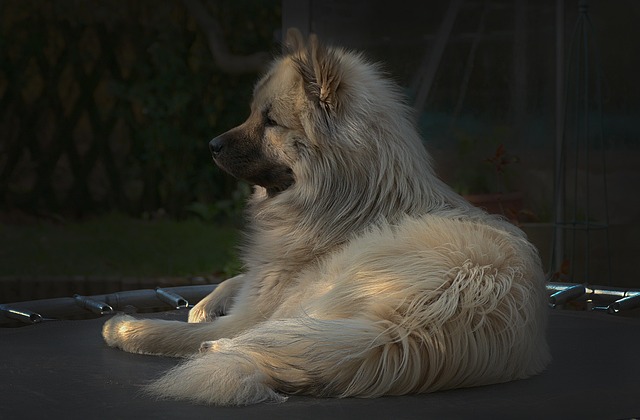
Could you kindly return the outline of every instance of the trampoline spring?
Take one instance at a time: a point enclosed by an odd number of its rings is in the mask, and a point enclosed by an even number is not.
[[[113,313],[113,308],[109,305],[101,301],[96,300],[89,297],[83,296],[76,293],[73,297],[77,305],[94,313],[98,315],[102,315],[109,314]]]
[[[0,311],[8,318],[12,319],[28,324],[33,324],[38,323],[43,321],[43,317],[39,314],[25,309],[16,309],[0,305]]]
[[[550,307],[555,308],[559,305],[566,303],[568,301],[578,298],[582,296],[586,293],[586,288],[582,285],[576,285],[574,286],[570,286],[554,293],[549,297],[549,303]]]
[[[187,300],[177,294],[159,287],[156,287],[155,292],[156,290],[156,296],[162,301],[170,305],[176,309],[188,308],[189,305]]]
[[[628,296],[627,296],[612,303],[608,306],[607,311],[612,314],[616,314],[620,312],[620,311],[632,309],[640,306],[640,293]]]

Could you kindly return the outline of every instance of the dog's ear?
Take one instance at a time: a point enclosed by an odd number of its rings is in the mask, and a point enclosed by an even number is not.
[[[338,92],[342,79],[342,72],[336,54],[332,52],[319,42],[316,35],[312,34],[309,39],[309,48],[312,61],[317,89],[317,97],[321,106],[328,110],[334,111],[338,105]]]
[[[333,51],[320,43],[316,35],[312,33],[309,37],[307,46],[297,50],[292,55],[293,60],[297,64],[298,70],[303,79],[305,90],[310,99],[326,112],[331,113],[335,112],[339,104],[339,90],[341,86],[342,78],[342,71],[337,54]],[[297,46],[301,46],[302,38],[300,34],[296,29],[297,35],[289,36],[291,31],[287,32],[287,42],[295,42]],[[293,38],[298,35],[301,38]]]
[[[296,28],[289,28],[286,33],[284,44],[284,49],[286,53],[290,54],[294,54],[299,53],[304,50],[305,44],[303,36],[301,32]]]

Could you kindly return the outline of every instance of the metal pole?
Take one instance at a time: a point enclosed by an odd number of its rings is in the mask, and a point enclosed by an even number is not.
[[[564,198],[565,194],[564,175],[564,167],[563,163],[564,155],[563,145],[564,123],[564,102],[565,92],[564,79],[565,75],[564,62],[564,34],[565,30],[564,23],[564,0],[556,0],[556,121],[555,164],[555,190],[554,194],[555,214],[555,222],[552,260],[549,269],[552,273],[560,271],[564,255],[564,227],[560,225],[564,218]]]
[[[428,55],[425,55],[422,65],[420,67],[421,76],[418,80],[416,97],[414,105],[417,119],[423,110],[431,89],[438,68],[453,27],[459,10],[462,6],[463,0],[451,0],[449,4],[448,8],[438,30],[433,46]]]

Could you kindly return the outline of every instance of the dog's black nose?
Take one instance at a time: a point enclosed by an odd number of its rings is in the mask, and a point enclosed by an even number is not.
[[[222,151],[224,146],[224,142],[221,136],[219,136],[210,141],[209,146],[211,152],[213,156],[215,156],[219,155]]]

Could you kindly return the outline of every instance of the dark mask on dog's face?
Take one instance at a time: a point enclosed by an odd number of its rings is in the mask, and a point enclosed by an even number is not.
[[[295,183],[296,179],[294,171],[296,164],[300,158],[308,155],[309,141],[300,117],[306,98],[300,75],[290,59],[285,57],[279,61],[256,85],[251,106],[251,113],[245,122],[210,141],[209,146],[215,162],[222,169],[236,178],[264,187],[271,196],[287,189]]]
[[[295,181],[292,170],[286,162],[279,158],[279,154],[271,151],[272,147],[269,142],[265,140],[266,135],[265,131],[269,129],[262,120],[261,116],[252,114],[246,122],[211,140],[209,146],[214,160],[219,167],[234,177],[265,188],[273,194],[284,190],[291,186]]]

